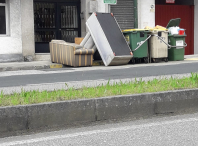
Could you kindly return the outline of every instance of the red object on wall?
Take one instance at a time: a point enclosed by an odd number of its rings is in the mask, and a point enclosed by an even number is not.
[[[185,32],[187,36],[186,38],[186,42],[188,46],[185,49],[185,55],[189,55],[194,54],[194,6],[180,5],[156,5],[155,19],[155,23],[156,25],[160,25],[166,27],[170,19],[181,18],[181,21],[179,27],[185,29]]]
[[[166,0],[166,3],[175,3],[175,0]]]

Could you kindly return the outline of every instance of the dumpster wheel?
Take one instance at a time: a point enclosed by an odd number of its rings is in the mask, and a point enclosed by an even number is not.
[[[165,58],[164,61],[167,62],[168,62],[168,58]]]
[[[136,60],[135,62],[135,58],[132,58],[131,61],[132,64],[135,64]]]
[[[162,61],[168,62],[168,58],[152,58],[152,62],[154,63],[158,63]]]
[[[144,58],[144,63],[149,63],[149,58],[147,57]]]
[[[156,63],[158,61],[154,58],[152,59],[153,63]]]

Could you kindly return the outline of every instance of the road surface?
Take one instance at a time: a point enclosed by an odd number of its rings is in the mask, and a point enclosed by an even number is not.
[[[4,138],[0,139],[0,145],[3,146],[174,146],[198,146],[198,114],[196,113],[194,114],[182,115],[166,117],[156,117],[151,119],[147,119],[134,121],[129,121],[114,123],[111,122],[107,123],[97,123],[97,125],[87,126],[89,127],[75,128],[71,129],[52,132],[42,133],[23,136]]]

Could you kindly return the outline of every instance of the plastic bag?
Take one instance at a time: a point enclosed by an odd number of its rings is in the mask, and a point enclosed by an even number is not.
[[[169,33],[169,34],[173,35],[178,34],[178,30],[181,28],[178,27],[171,27],[168,29]]]

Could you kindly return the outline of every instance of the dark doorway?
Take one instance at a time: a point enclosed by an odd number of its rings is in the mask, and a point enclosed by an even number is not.
[[[35,53],[49,53],[49,42],[53,39],[57,39],[64,40],[67,42],[72,42],[73,44],[75,37],[81,36],[80,15],[80,0],[74,0],[70,1],[64,0],[50,0],[46,1],[42,0],[34,0],[34,17],[35,37]]]

